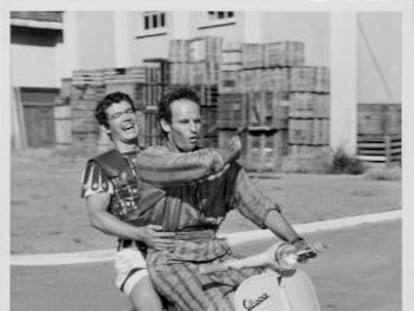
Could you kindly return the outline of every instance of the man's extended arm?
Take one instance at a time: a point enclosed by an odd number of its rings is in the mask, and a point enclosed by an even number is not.
[[[235,180],[235,190],[233,206],[235,206],[240,212],[240,213],[260,227],[269,229],[278,237],[285,241],[294,241],[300,237],[282,214],[279,205],[271,201],[270,199],[263,195],[251,181],[243,169],[240,169]]]
[[[190,152],[174,152],[163,146],[154,147],[150,147],[142,152],[138,157],[138,170],[140,178],[144,181],[164,186],[181,184],[195,181],[204,177],[222,170],[225,165],[238,157],[241,147],[240,139],[235,137],[223,148],[216,149],[210,148],[205,148]]]

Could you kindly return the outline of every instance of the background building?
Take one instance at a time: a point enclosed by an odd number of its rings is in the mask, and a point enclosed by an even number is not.
[[[50,146],[56,143],[56,131],[62,132],[62,127],[56,127],[56,111],[53,106],[65,104],[55,98],[62,97],[62,79],[74,78],[74,72],[110,68],[124,68],[142,66],[145,59],[152,58],[171,59],[171,40],[187,40],[209,36],[222,38],[223,44],[237,42],[266,44],[273,42],[301,42],[304,46],[304,66],[325,67],[329,68],[329,147],[342,148],[353,155],[357,152],[358,126],[358,104],[375,103],[401,104],[401,14],[390,12],[224,12],[141,12],[123,11],[111,12],[71,11],[67,12],[11,12],[11,71],[15,102],[12,142],[15,148],[24,147]],[[362,115],[366,119],[385,118],[370,109],[370,115]],[[74,142],[67,138],[66,143]]]

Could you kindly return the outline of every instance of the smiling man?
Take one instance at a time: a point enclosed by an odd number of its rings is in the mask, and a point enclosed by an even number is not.
[[[144,208],[139,204],[142,188],[136,167],[137,158],[143,149],[138,145],[139,128],[135,110],[132,100],[127,94],[120,92],[115,92],[105,96],[97,105],[95,112],[95,116],[98,122],[108,134],[114,145],[114,149],[89,160],[83,175],[81,195],[86,201],[88,215],[91,226],[106,234],[113,235],[119,239],[115,263],[116,275],[116,286],[129,297],[136,310],[141,311],[163,311],[163,306],[148,277],[145,260],[146,248],[163,250],[171,246],[173,233],[161,232],[161,226],[149,225],[147,216],[151,211]],[[151,160],[156,164],[158,169],[165,170],[164,163],[168,164],[168,170],[172,168],[182,172],[169,179],[182,183],[191,182],[208,174],[220,170],[237,155],[240,147],[237,143],[223,149],[202,149],[192,153],[178,154],[168,157],[168,161],[161,157]]]

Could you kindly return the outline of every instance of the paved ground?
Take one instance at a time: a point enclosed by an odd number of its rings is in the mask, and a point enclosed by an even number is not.
[[[323,311],[396,311],[401,310],[401,227],[400,221],[393,221],[385,223],[359,226],[355,228],[310,235],[308,238],[334,244],[332,248],[325,254],[303,268],[311,277],[315,285]],[[11,267],[11,311],[72,311],[76,310],[87,311],[107,311],[114,310],[129,311],[129,302],[112,287],[113,270],[111,262],[106,263],[42,267]],[[264,249],[271,241],[267,240],[262,242],[238,246],[234,252],[245,255]]]
[[[39,150],[25,153],[12,153],[11,161],[11,254],[32,254],[105,249],[114,248],[114,239],[93,230],[88,225],[83,201],[79,197],[79,182],[86,158],[47,150]],[[317,261],[304,267],[315,282],[323,310],[360,311],[401,311],[401,226],[399,221],[315,234],[311,238],[331,243],[335,246]],[[253,179],[267,196],[282,204],[285,215],[293,224],[401,209],[401,182],[368,180],[361,176],[332,175],[275,174],[266,178]],[[101,263],[42,267],[11,267],[11,311],[62,311],[129,310],[129,305],[125,298],[114,289],[112,262]],[[234,232],[256,228],[242,219],[237,213],[231,213],[226,221],[222,232]],[[237,248],[243,254],[250,254],[270,242],[254,242]]]

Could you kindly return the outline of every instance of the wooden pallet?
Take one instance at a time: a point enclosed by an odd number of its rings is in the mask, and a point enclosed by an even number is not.
[[[379,163],[383,163],[387,164],[393,162],[401,162],[401,158],[402,142],[401,135],[359,135],[357,143],[357,155],[358,159],[366,162]]]

